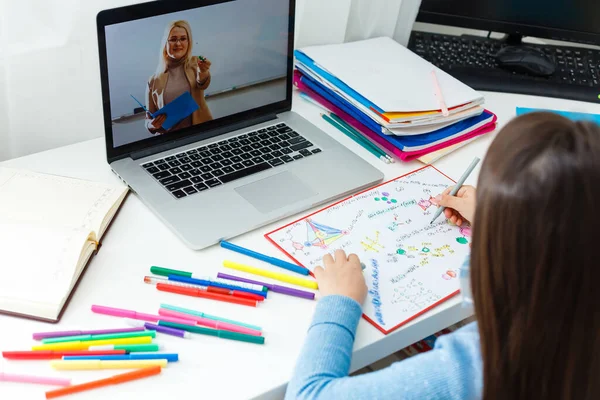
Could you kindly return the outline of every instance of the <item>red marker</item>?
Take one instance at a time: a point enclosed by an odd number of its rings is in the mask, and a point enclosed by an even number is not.
[[[254,300],[259,301],[264,301],[264,297],[255,294],[242,291],[226,289],[227,288],[222,288],[211,286],[207,286],[207,292],[218,293],[225,295],[229,295],[242,298]]]
[[[152,284],[156,285],[160,283],[180,287],[189,288],[201,290],[207,292],[216,293],[220,294],[233,296],[257,301],[264,301],[264,297],[256,294],[243,291],[217,287],[213,286],[207,286],[195,285],[156,277],[146,276],[145,275],[144,280],[145,283]]]
[[[62,359],[63,356],[79,356],[122,355],[126,354],[126,350],[98,350],[96,351],[25,351],[12,351],[2,352],[2,356],[7,359],[22,360],[37,360],[58,359]]]
[[[162,291],[190,296],[210,299],[220,301],[243,305],[255,307],[257,306],[257,302],[258,301],[239,297],[217,293],[213,293],[195,288],[177,286],[168,284],[158,283],[156,286],[158,290]]]

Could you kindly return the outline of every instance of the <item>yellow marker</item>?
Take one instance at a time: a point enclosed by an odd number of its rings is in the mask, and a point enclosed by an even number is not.
[[[89,370],[112,369],[139,369],[154,366],[167,367],[168,360],[164,359],[158,359],[154,360],[57,360],[51,361],[52,368],[59,370]]]
[[[300,286],[306,287],[312,289],[318,289],[317,282],[303,278],[301,278],[286,274],[262,269],[226,260],[222,263],[226,267],[232,269],[257,275]]]
[[[151,336],[141,336],[141,337],[114,339],[110,339],[91,341],[78,341],[58,343],[40,345],[31,347],[33,351],[41,350],[60,351],[74,351],[87,350],[92,346],[115,345],[125,345],[148,344],[152,342]]]

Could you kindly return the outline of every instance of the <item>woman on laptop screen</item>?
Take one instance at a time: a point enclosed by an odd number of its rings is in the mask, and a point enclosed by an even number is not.
[[[150,77],[146,89],[146,105],[148,112],[146,116],[146,127],[151,134],[164,134],[214,119],[205,100],[204,92],[210,84],[211,80],[210,67],[212,62],[201,56],[192,56],[192,31],[188,21],[179,20],[171,23],[166,27],[164,36],[161,44],[158,65],[155,74]],[[160,113],[161,109],[175,100],[177,109],[177,121],[169,121],[169,112]]]

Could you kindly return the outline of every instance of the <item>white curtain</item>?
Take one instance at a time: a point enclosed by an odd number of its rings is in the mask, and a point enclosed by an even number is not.
[[[97,137],[103,136],[103,124],[95,18],[99,10],[140,2],[143,0],[0,0],[0,160],[16,157]],[[297,0],[296,47],[319,44],[338,43],[379,36],[389,36],[406,45],[421,0]]]
[[[296,47],[300,48],[313,45],[340,43],[365,39],[382,36],[392,37],[401,44],[406,45],[420,6],[421,0],[297,0],[297,8]]]

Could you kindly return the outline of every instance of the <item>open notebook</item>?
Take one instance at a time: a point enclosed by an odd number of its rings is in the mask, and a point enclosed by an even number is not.
[[[0,312],[53,322],[57,322],[81,275],[92,255],[96,251],[105,232],[126,196],[127,187],[110,185],[28,171],[0,167]]]

